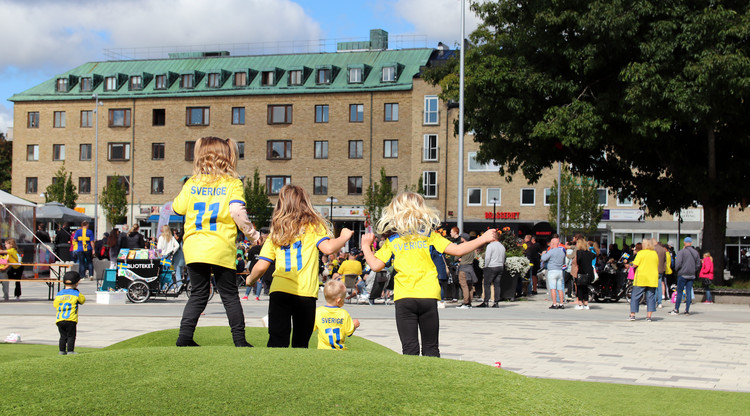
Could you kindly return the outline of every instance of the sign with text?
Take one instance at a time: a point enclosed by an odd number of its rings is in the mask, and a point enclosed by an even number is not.
[[[495,219],[513,219],[515,220],[520,219],[520,212],[496,212],[494,213]],[[493,219],[493,212],[485,212],[485,219]]]
[[[644,214],[644,210],[634,209],[603,209],[602,221],[638,221],[642,218]]]

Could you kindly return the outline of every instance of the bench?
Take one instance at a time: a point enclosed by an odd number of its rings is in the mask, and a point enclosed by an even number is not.
[[[36,282],[42,282],[47,284],[49,289],[48,292],[48,300],[54,300],[54,284],[57,283],[57,289],[59,292],[62,282],[63,281],[56,279],[46,278],[27,278],[25,279],[0,279],[0,282],[17,282],[21,283]]]

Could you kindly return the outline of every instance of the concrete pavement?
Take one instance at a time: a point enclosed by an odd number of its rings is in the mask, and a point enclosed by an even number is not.
[[[502,304],[500,308],[478,308],[463,310],[449,306],[440,310],[440,347],[443,358],[474,361],[490,365],[500,361],[504,369],[533,377],[750,392],[750,309],[745,305],[693,304],[690,316],[669,316],[670,304],[654,313],[654,322],[645,322],[645,306],[634,322],[626,321],[630,306],[623,301],[613,304],[591,304],[591,310],[549,310],[544,292],[528,300]],[[87,297],[87,303],[82,307],[76,345],[84,347],[102,347],[151,331],[178,327],[186,298],[156,298],[143,304],[97,305],[94,282],[82,281],[80,289]],[[24,343],[56,344],[58,338],[51,301],[47,300],[47,286],[41,283],[24,283],[22,300],[0,301],[0,335],[4,337],[11,332],[21,333]],[[396,330],[393,305],[364,305],[345,305],[352,316],[362,321],[357,335],[399,352],[401,347]],[[248,327],[260,327],[268,306],[267,296],[260,300],[242,301]],[[214,296],[200,321],[199,326],[222,326],[228,324],[219,297]]]

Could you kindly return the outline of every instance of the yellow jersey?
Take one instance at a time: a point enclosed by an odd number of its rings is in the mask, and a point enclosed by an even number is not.
[[[362,265],[359,261],[355,260],[345,260],[338,269],[337,273],[344,275],[349,274],[362,275]]]
[[[647,250],[645,249],[638,252],[632,264],[637,267],[635,274],[635,278],[633,282],[633,286],[658,287],[658,254],[653,250]]]
[[[54,300],[53,305],[57,313],[56,316],[56,322],[67,321],[78,322],[78,304],[85,304],[85,296],[76,289],[70,289],[66,288],[58,292]]]
[[[20,260],[18,256],[18,253],[16,249],[11,247],[6,251],[8,252],[7,257],[8,263],[20,263]],[[15,269],[22,267],[21,265],[13,265],[12,268]]]
[[[235,241],[237,234],[237,227],[230,214],[229,205],[234,202],[245,205],[243,183],[238,179],[226,176],[211,182],[207,181],[196,182],[193,176],[186,182],[178,196],[173,200],[172,209],[177,215],[185,215],[183,245],[183,251],[186,264],[197,263],[207,263],[231,269],[235,269],[236,253]]]
[[[269,293],[279,291],[299,296],[317,298],[319,285],[318,281],[319,267],[319,255],[318,245],[329,238],[324,227],[317,227],[308,226],[305,232],[299,235],[291,245],[278,247],[269,237],[265,242],[258,258],[271,262],[275,262],[275,268]]]
[[[352,318],[347,311],[339,307],[326,305],[317,308],[315,318],[315,328],[318,332],[318,349],[323,349],[346,350],[345,339],[354,333],[355,329]]]
[[[428,236],[416,235],[407,240],[395,234],[388,238],[380,249],[375,253],[375,257],[386,263],[393,257],[393,266],[396,272],[394,279],[394,301],[403,298],[433,298],[440,301],[440,287],[437,277],[437,270],[430,253],[430,246],[442,254],[451,242],[435,232],[431,232]]]

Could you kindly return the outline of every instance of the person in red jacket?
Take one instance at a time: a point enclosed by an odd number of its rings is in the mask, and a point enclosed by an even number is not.
[[[702,285],[705,291],[705,299],[703,303],[707,303],[710,304],[714,303],[712,297],[710,290],[710,286],[714,277],[714,270],[713,261],[710,252],[706,251],[703,255],[702,264],[699,276],[702,280]]]

